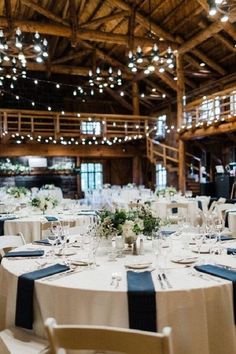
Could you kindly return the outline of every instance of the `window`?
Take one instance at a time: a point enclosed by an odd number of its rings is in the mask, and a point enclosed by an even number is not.
[[[161,164],[156,164],[156,188],[158,189],[162,189],[166,188],[167,184],[167,172],[165,167]]]
[[[165,133],[166,119],[166,115],[161,115],[163,116],[159,116],[157,120],[156,127],[157,128],[156,131],[156,137],[159,138],[165,138]]]
[[[81,187],[83,191],[85,191],[89,189],[95,189],[101,187],[103,184],[103,167],[101,163],[82,163],[81,166]]]
[[[199,118],[202,120],[206,120],[210,119],[219,118],[220,114],[220,101],[218,97],[214,98],[216,99],[205,100],[200,106],[199,114]]]
[[[230,94],[230,114],[232,115],[236,115],[236,93],[234,92]]]
[[[101,123],[99,122],[81,122],[81,131],[83,134],[100,135],[101,133]]]

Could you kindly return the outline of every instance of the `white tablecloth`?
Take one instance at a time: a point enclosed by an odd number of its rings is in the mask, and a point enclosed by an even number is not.
[[[167,325],[172,327],[173,331],[175,351],[176,354],[231,354],[236,353],[236,342],[232,298],[232,284],[228,281],[211,278],[207,280],[191,275],[190,269],[182,265],[169,262],[167,273],[173,288],[162,290],[157,278],[157,270],[151,272],[156,291],[157,315],[158,328],[160,329]],[[39,280],[35,282],[35,325],[34,329],[37,334],[42,334],[42,323],[48,317],[55,317],[59,323],[108,325],[129,328],[127,292],[126,269],[124,265],[128,262],[140,262],[140,256],[127,256],[115,262],[109,262],[107,256],[99,256],[98,261],[100,266],[95,269],[81,268],[81,272],[73,273],[69,276],[51,281]],[[38,268],[35,260],[13,260],[3,259],[0,275],[0,290],[6,299],[6,326],[14,325],[17,279],[19,274]],[[122,280],[118,289],[111,285],[111,276],[113,272],[121,272]],[[220,264],[226,260],[236,266],[236,258],[231,256],[215,256]],[[145,259],[152,260],[151,243],[145,245]]]

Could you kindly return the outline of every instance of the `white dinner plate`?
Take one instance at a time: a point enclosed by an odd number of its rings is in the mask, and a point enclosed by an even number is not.
[[[63,250],[64,251],[60,250],[56,251],[55,254],[58,256],[69,256],[77,254],[75,253],[77,252],[73,249],[69,249],[70,248]]]
[[[131,269],[144,269],[149,268],[152,264],[152,262],[147,262],[149,263],[138,263],[130,264],[126,264],[125,267]]]
[[[89,266],[87,265],[92,264],[87,261],[79,260],[72,260],[71,263],[72,265],[79,266]]]
[[[210,250],[209,245],[202,245],[200,249],[200,252],[199,253],[202,254],[206,254],[210,253]],[[193,251],[191,252],[198,253],[198,247],[197,249],[197,247],[193,247],[191,250]]]
[[[170,260],[175,263],[184,264],[191,264],[196,262],[198,258],[199,257],[191,256],[184,257],[178,256],[175,257]]]

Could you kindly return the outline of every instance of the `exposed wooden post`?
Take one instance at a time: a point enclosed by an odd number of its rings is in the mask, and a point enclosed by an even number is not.
[[[132,83],[132,91],[133,107],[133,114],[136,115],[140,115],[139,97],[139,92],[138,83],[134,81]]]
[[[76,177],[77,183],[77,198],[81,198],[82,194],[81,185],[81,174],[79,173],[78,172]],[[80,157],[77,156],[76,159],[76,169],[78,169],[79,168],[80,170],[80,163],[81,165]]]
[[[142,184],[142,177],[141,164],[141,160],[140,156],[134,156],[133,159],[133,184],[134,182],[137,186],[138,185]]]
[[[182,125],[183,121],[183,107],[184,85],[184,78],[183,61],[183,57],[181,54],[177,53],[176,57],[177,73],[177,79],[178,77],[177,84],[177,125],[178,129]],[[186,174],[185,167],[186,169],[185,156],[185,144],[183,140],[179,139],[179,153],[178,174],[178,180],[179,190],[183,193],[185,192],[186,184]]]

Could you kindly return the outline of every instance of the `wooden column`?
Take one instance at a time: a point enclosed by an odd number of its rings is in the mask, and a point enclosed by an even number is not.
[[[78,172],[76,177],[77,183],[77,198],[80,198],[78,199],[82,198],[81,182],[81,174],[79,173]],[[76,169],[80,169],[80,157],[76,157]]]
[[[134,156],[133,159],[133,167],[132,165],[133,173],[133,183],[139,185],[143,183],[142,177],[142,173],[141,158],[140,156]]]
[[[139,98],[139,92],[138,83],[136,82],[132,82],[132,91],[133,107],[133,115],[140,115],[140,111]]]
[[[183,62],[183,55],[177,53],[176,57],[177,73],[177,79],[178,77],[177,84],[177,127],[181,126],[183,122],[183,97],[185,93]],[[179,154],[178,175],[178,182],[179,190],[183,193],[185,192],[186,184],[186,172],[185,151],[185,145],[184,141],[180,139],[179,142]]]

